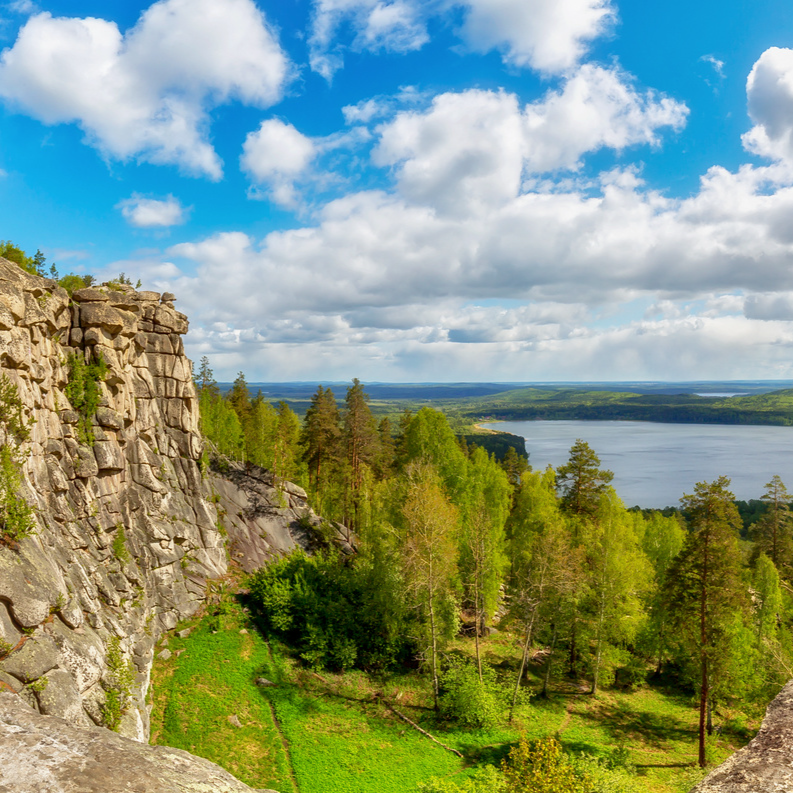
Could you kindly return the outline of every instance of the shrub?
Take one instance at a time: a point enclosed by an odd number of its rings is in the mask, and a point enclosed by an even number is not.
[[[502,767],[506,782],[505,793],[591,793],[592,789],[588,776],[579,773],[565,755],[559,742],[552,736],[531,742],[523,738],[510,752]]]
[[[12,447],[6,444],[0,447],[0,536],[4,541],[18,542],[34,533],[35,525],[33,509],[19,492],[22,485],[22,477],[19,463]]]
[[[368,669],[386,667],[400,659],[407,646],[401,607],[396,598],[383,597],[369,581],[371,570],[354,562],[347,562],[332,552],[320,553],[310,557],[301,551],[297,551],[254,573],[248,582],[253,602],[267,628],[291,645],[309,666],[337,671],[353,667]]]
[[[130,555],[126,543],[125,531],[123,525],[119,524],[113,540],[112,547],[114,557],[123,565],[130,561]]]
[[[419,785],[418,789],[419,793],[500,793],[505,790],[506,781],[501,773],[492,766],[485,766],[476,771],[471,777],[459,783],[449,779],[433,779],[428,782]]]
[[[88,364],[81,354],[70,354],[68,359],[69,375],[69,381],[65,389],[66,395],[73,408],[81,415],[78,424],[78,437],[81,442],[87,444],[93,444],[94,440],[92,421],[98,407],[101,394],[99,383],[103,381],[108,371],[107,364],[99,354]]]
[[[476,665],[455,655],[446,661],[447,666],[440,679],[440,696],[439,700],[440,712],[443,717],[462,726],[470,728],[491,728],[498,720],[503,709],[503,693],[491,667],[483,664],[482,677],[480,681]]]
[[[106,662],[108,670],[108,674],[103,684],[106,692],[105,702],[102,708],[102,716],[105,726],[114,731],[118,731],[123,716],[127,711],[131,702],[132,690],[135,677],[135,668],[131,661],[125,660],[120,645],[120,638],[113,636],[109,641],[107,648]]]

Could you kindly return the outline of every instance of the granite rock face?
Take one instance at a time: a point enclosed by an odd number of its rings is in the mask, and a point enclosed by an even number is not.
[[[793,789],[793,681],[790,681],[769,705],[761,727],[756,737],[745,747],[737,752],[710,773],[691,793],[790,793]]]
[[[267,521],[242,521],[251,499],[232,482],[205,470],[197,397],[181,337],[188,329],[187,317],[175,310],[173,295],[105,285],[76,291],[72,298],[53,281],[27,274],[14,264],[0,258],[0,373],[17,387],[31,425],[31,441],[25,445],[23,496],[36,510],[36,534],[18,543],[0,543],[0,691],[15,691],[37,711],[66,719],[75,726],[102,723],[102,708],[110,678],[107,661],[109,646],[118,640],[124,661],[135,664],[134,703],[122,720],[120,734],[145,742],[150,725],[145,700],[156,639],[199,608],[205,597],[207,579],[223,576],[227,570],[229,536],[256,556],[242,562],[247,570],[300,541],[299,527],[316,518],[305,503],[305,494],[287,483],[267,489]],[[94,361],[100,354],[108,366],[89,438],[79,429],[83,418],[67,396],[70,355]],[[218,515],[219,491],[229,517],[228,538]],[[243,542],[253,531],[255,542]]]
[[[312,551],[320,534],[346,554],[354,553],[354,541],[348,530],[341,524],[325,522],[325,531],[321,529],[322,519],[309,508],[305,491],[293,483],[276,480],[272,473],[256,466],[224,460],[224,473],[213,472],[210,479],[214,499],[217,503],[222,524],[228,533],[230,558],[249,574],[271,559],[300,547]]]
[[[252,793],[252,789],[215,764],[177,749],[142,744],[98,727],[76,727],[63,719],[37,714],[16,695],[0,691],[0,755],[4,758],[0,772],[0,793],[106,793],[124,790],[139,793]]]

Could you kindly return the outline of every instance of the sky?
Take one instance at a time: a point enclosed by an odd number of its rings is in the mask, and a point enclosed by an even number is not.
[[[548,381],[793,379],[793,12],[783,0],[666,0],[259,0],[68,0],[0,0],[0,235],[32,253],[39,248],[61,273],[92,273],[102,280],[124,273],[148,289],[173,292],[191,324],[185,347],[191,359],[207,356],[219,381],[244,371],[249,381]]]

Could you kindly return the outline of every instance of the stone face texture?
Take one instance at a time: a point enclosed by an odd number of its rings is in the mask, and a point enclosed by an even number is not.
[[[237,780],[217,765],[178,749],[147,745],[122,737],[104,729],[78,727],[61,718],[40,715],[26,705],[19,696],[0,690],[0,757],[5,758],[0,765],[0,793],[108,793],[121,790],[137,793],[251,793],[252,789]]]
[[[140,741],[148,740],[148,714],[145,699],[157,638],[198,609],[205,597],[207,580],[227,572],[229,541],[233,559],[248,571],[300,544],[308,548],[318,518],[308,507],[303,490],[252,466],[249,471],[233,463],[227,476],[202,474],[199,465],[203,450],[197,399],[181,337],[187,330],[187,318],[172,307],[173,296],[102,286],[77,291],[71,299],[55,282],[30,275],[0,258],[0,373],[17,386],[28,418],[35,420],[24,466],[23,496],[37,509],[37,533],[13,547],[0,542],[0,638],[14,649],[0,657],[0,691],[16,691],[37,711],[66,719],[71,725],[102,722],[109,639],[118,636],[123,656],[137,667],[135,703],[120,725],[122,734]],[[94,443],[81,442],[78,429],[81,418],[66,396],[69,356],[101,354],[109,368],[93,423]],[[0,762],[0,792],[24,789],[3,782],[4,763]],[[122,528],[126,555],[113,546]],[[139,790],[199,790],[153,786]],[[217,529],[221,517],[229,538]],[[96,790],[115,790],[112,782]]]
[[[213,495],[218,504],[221,522],[228,534],[230,558],[249,574],[275,557],[288,553],[299,546],[310,551],[318,533],[314,530],[322,520],[309,508],[304,489],[288,482],[276,482],[270,472],[255,466],[229,461],[227,469],[222,474],[213,473],[210,479]],[[335,523],[335,541],[343,553],[348,554],[354,551],[346,527]]]
[[[691,793],[788,793],[793,790],[793,681],[790,681],[767,708],[766,715],[757,736],[745,747],[734,754],[707,776]]]
[[[15,648],[0,659],[0,680],[16,681],[0,689],[19,688],[33,707],[79,725],[100,717],[108,642],[113,635],[119,637],[124,658],[133,660],[139,672],[135,707],[121,727],[125,735],[146,741],[148,720],[145,697],[152,657],[152,640],[197,610],[204,597],[206,579],[224,575],[228,560],[208,482],[198,467],[204,444],[198,431],[198,403],[179,335],[187,331],[187,320],[153,292],[115,291],[104,286],[79,290],[72,299],[54,282],[30,275],[0,258],[0,373],[17,386],[29,419],[35,419],[24,467],[24,497],[37,509],[37,534],[13,547],[0,543],[0,637]],[[66,397],[69,355],[101,354],[109,366],[94,422],[94,444],[81,443],[78,433],[79,416]],[[117,558],[112,541],[123,526],[128,560]],[[29,697],[25,685],[37,680],[47,686]]]

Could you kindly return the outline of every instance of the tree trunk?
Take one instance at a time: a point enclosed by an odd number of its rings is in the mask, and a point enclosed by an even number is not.
[[[432,596],[430,596],[429,601],[430,624],[431,634],[431,655],[432,669],[433,685],[434,707],[435,711],[439,711],[439,680],[437,668],[437,647],[434,608],[432,600]]]
[[[479,603],[480,599],[479,590],[479,561],[475,558],[475,582],[474,586],[475,610],[475,645],[477,666],[480,684],[483,684],[483,679],[480,649],[480,616]]]
[[[554,654],[557,638],[557,630],[556,623],[554,622],[549,656],[548,657],[541,695],[543,698],[547,698],[548,694],[548,690]]]
[[[605,608],[605,593],[603,592],[601,599],[596,645],[596,655],[592,689],[590,693],[594,696],[597,696],[601,660],[602,654],[602,630]]]
[[[530,620],[527,625],[525,642],[524,642],[521,662],[511,703],[508,722],[511,724],[521,681],[523,676],[528,656],[528,652],[530,644],[535,611],[532,611],[532,615]]]

